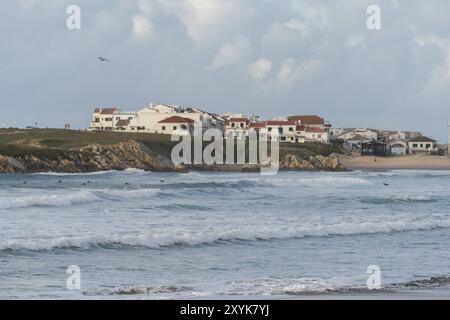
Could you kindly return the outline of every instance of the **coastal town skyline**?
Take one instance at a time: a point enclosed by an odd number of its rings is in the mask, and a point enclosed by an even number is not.
[[[373,127],[383,129],[420,130],[443,142],[447,140],[448,103],[450,96],[448,89],[448,20],[446,14],[450,4],[440,1],[429,7],[418,1],[379,1],[382,19],[381,30],[368,30],[366,25],[368,1],[337,1],[327,4],[310,1],[209,1],[209,6],[195,6],[193,1],[77,1],[82,13],[81,30],[67,30],[66,25],[68,1],[44,1],[18,1],[0,4],[1,11],[10,13],[2,18],[5,26],[0,33],[7,45],[0,52],[2,63],[0,81],[3,95],[1,125],[23,127],[37,123],[43,127],[60,127],[69,122],[73,128],[85,128],[93,105],[143,105],[149,100],[202,107],[216,113],[239,111],[268,118],[284,114],[325,114],[336,127]],[[107,58],[111,63],[99,62],[99,56]]]

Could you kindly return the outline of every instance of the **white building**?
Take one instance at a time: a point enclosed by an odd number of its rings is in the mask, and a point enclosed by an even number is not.
[[[325,129],[317,127],[311,127],[303,125],[304,126],[297,126],[296,129],[296,142],[301,143],[316,143],[318,142],[328,144],[329,142],[329,137],[328,133]]]
[[[405,141],[401,140],[393,140],[395,141],[390,141],[389,143],[391,150],[391,154],[394,155],[406,155],[408,149],[407,144]]]
[[[415,138],[408,142],[409,153],[411,154],[422,153],[428,153],[435,152],[438,150],[437,145],[437,141],[430,138],[424,136],[420,136],[420,137]]]
[[[247,130],[248,130],[250,126],[250,122],[248,118],[244,117],[235,118],[231,117],[226,120],[225,125],[225,135],[227,138],[231,138],[231,137],[239,139],[243,139],[248,136],[247,135]]]
[[[276,132],[278,135],[278,140],[281,142],[292,142],[292,143],[296,142],[296,121],[290,120],[269,120],[266,124],[266,129],[268,134],[270,134]]]
[[[159,121],[163,120],[169,117],[177,114],[182,109],[178,106],[173,106],[169,105],[157,104],[158,105],[146,107],[138,111],[135,118],[130,121],[128,131],[139,132],[158,133]]]
[[[189,118],[182,117],[177,115],[175,115],[159,121],[157,126],[156,131],[162,134],[177,135],[181,135],[179,136],[193,134],[194,130],[194,125],[195,121]]]
[[[92,130],[111,131],[113,130],[115,122],[114,121],[114,114],[118,109],[115,107],[110,107],[106,108],[95,108],[95,109],[93,113],[93,117],[91,126]]]
[[[328,129],[327,123],[326,125],[324,118],[321,117],[316,115],[295,115],[293,116],[289,116],[287,120],[291,121],[295,121],[297,125],[318,128],[326,130]]]
[[[131,121],[137,117],[137,112],[131,111],[122,111],[118,109],[113,113],[114,121],[114,126],[113,130],[116,131],[126,131],[129,129],[129,125]]]

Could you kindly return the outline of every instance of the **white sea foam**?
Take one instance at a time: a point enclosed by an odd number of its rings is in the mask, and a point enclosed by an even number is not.
[[[146,198],[144,197],[155,195],[161,192],[161,190],[156,188],[147,188],[145,189],[99,189],[95,191],[101,193],[102,195],[115,197],[118,198]]]
[[[146,171],[140,169],[132,168],[128,168],[126,169],[121,171],[117,170],[112,170],[98,171],[90,172],[74,173],[52,172],[46,172],[34,173],[33,175],[55,176],[91,176],[108,174],[115,173],[135,174],[138,173],[146,173]]]
[[[286,187],[298,186],[311,187],[318,187],[322,188],[325,186],[332,186],[336,187],[366,185],[370,185],[373,183],[371,181],[361,178],[357,177],[335,176],[321,176],[317,177],[311,177],[289,178],[271,178],[266,180],[266,182],[269,186]]]
[[[63,194],[55,194],[39,195],[29,196],[10,198],[0,198],[0,207],[8,209],[15,208],[23,208],[37,206],[66,206],[70,205],[79,204],[89,203],[95,201],[99,199],[94,193],[88,190],[79,191]]]
[[[153,248],[171,247],[177,245],[191,246],[203,244],[211,244],[220,242],[269,240],[284,239],[292,239],[310,237],[344,236],[426,230],[441,228],[450,228],[450,220],[410,220],[406,221],[390,221],[385,222],[379,221],[356,223],[341,223],[325,225],[295,226],[286,227],[281,225],[227,228],[228,229],[213,229],[209,228],[204,231],[189,232],[180,230],[166,231],[144,232],[136,234],[93,235],[85,236],[63,237],[48,239],[16,239],[0,241],[0,250],[29,250],[33,251],[74,248],[84,248],[82,249],[128,246],[135,246]]]

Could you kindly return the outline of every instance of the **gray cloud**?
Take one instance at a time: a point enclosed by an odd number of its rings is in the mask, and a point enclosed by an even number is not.
[[[331,1],[294,0],[270,1],[246,0],[77,0],[82,10],[82,30],[70,31],[66,29],[66,9],[74,1],[28,0],[0,2],[1,13],[0,33],[3,43],[0,49],[0,81],[1,103],[0,124],[28,125],[37,122],[42,126],[61,127],[67,121],[74,127],[88,126],[92,107],[113,105],[138,107],[153,101],[204,107],[216,112],[241,111],[249,114],[256,113],[266,117],[296,113],[316,113],[324,115],[336,126],[358,126],[419,130],[445,141],[450,93],[450,23],[447,17],[450,7],[447,1],[394,0],[390,1],[341,0]],[[379,4],[382,15],[382,31],[369,31],[366,27],[366,9],[369,4]],[[99,55],[110,57],[112,64],[102,64],[97,61]]]

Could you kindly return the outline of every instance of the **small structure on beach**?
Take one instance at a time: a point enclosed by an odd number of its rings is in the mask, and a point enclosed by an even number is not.
[[[420,136],[413,139],[408,142],[409,148],[409,152],[410,154],[423,153],[429,153],[436,152],[438,151],[437,142],[437,141],[428,137],[424,136]]]
[[[390,156],[391,154],[391,150],[390,145],[384,142],[376,141],[370,141],[372,142],[368,142],[362,143],[361,148],[361,155],[364,156],[378,156],[383,157]]]

